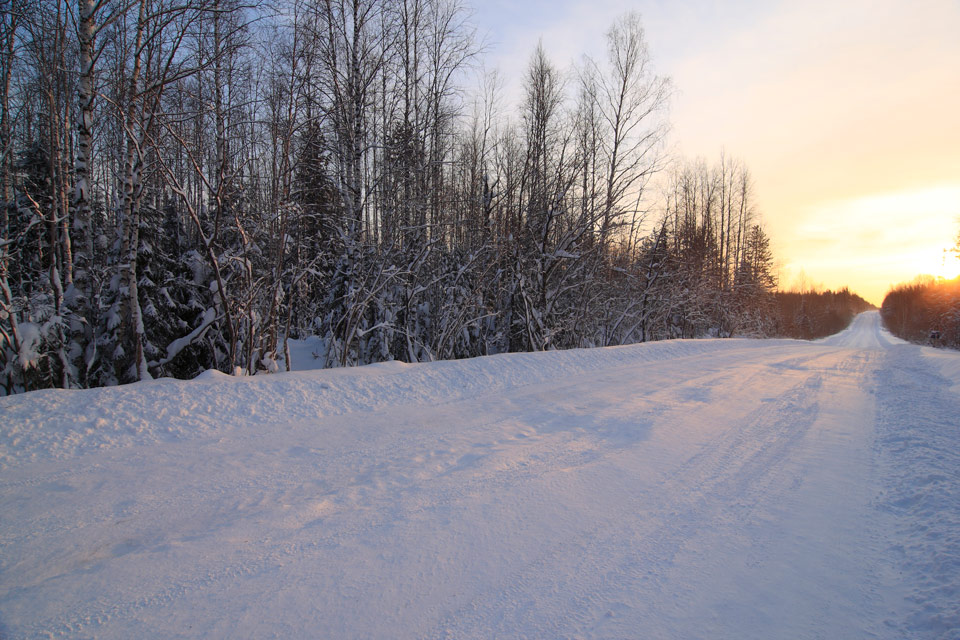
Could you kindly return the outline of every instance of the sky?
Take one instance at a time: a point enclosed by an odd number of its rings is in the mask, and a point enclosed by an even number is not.
[[[891,285],[911,280],[922,273],[950,277],[960,274],[960,264],[949,252],[960,230],[960,0],[812,0],[808,1],[710,0],[528,0],[474,2],[474,19],[487,43],[484,63],[504,75],[507,96],[520,93],[521,75],[539,40],[556,66],[569,67],[585,54],[603,58],[605,33],[617,17],[631,10],[640,13],[655,68],[672,81],[670,152],[684,157],[716,160],[722,151],[744,161],[754,177],[757,204],[779,260],[781,285],[847,286],[878,305]]]

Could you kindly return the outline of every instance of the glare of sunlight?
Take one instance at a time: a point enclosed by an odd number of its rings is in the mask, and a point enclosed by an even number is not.
[[[940,259],[932,272],[932,275],[950,280],[952,280],[960,276],[960,255],[955,251],[944,249]]]
[[[808,209],[798,219],[790,234],[791,263],[804,269],[814,281],[822,281],[829,287],[847,285],[878,304],[889,285],[910,281],[921,273],[950,279],[960,273],[960,262],[952,251],[960,226],[960,185],[948,184],[824,202]]]

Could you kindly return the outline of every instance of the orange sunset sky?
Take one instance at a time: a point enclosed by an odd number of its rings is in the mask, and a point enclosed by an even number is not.
[[[688,157],[718,158],[721,150],[746,162],[754,177],[758,207],[777,254],[783,287],[801,282],[833,288],[846,285],[878,305],[889,286],[924,273],[952,278],[960,272],[960,264],[948,251],[960,230],[960,3],[955,0],[875,1],[713,1],[535,0],[523,3],[493,0],[474,4],[476,22],[487,41],[485,64],[497,67],[505,78],[507,96],[520,94],[522,71],[539,39],[557,67],[569,67],[585,53],[602,58],[605,31],[618,15],[631,10],[641,13],[656,71],[673,79],[669,149]]]

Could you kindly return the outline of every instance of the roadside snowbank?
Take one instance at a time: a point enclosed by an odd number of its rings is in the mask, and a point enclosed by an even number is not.
[[[530,354],[508,354],[465,360],[418,364],[394,362],[356,367],[273,374],[249,377],[233,377],[211,370],[190,381],[164,379],[85,391],[43,390],[0,399],[6,425],[0,434],[0,469],[26,461],[49,458],[65,459],[87,451],[214,436],[255,423],[259,427],[361,411],[375,411],[397,405],[428,402],[448,402],[462,397],[551,380],[571,378],[592,371],[635,366],[680,358],[689,358],[731,348],[751,350],[765,348],[769,343],[750,340],[682,340],[602,349],[586,349]]]

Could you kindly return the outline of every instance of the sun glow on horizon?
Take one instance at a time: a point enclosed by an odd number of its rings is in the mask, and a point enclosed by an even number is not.
[[[878,305],[891,286],[911,281],[922,274],[951,279],[960,274],[960,260],[952,250],[960,222],[960,183],[868,195],[863,197],[824,202],[809,208],[799,216],[796,224],[784,230],[788,236],[790,257],[788,271],[795,272],[802,269],[813,282],[821,282],[828,288],[847,286]]]
[[[953,280],[960,276],[960,257],[956,252],[945,249],[940,260],[933,271],[932,275],[948,280]]]

